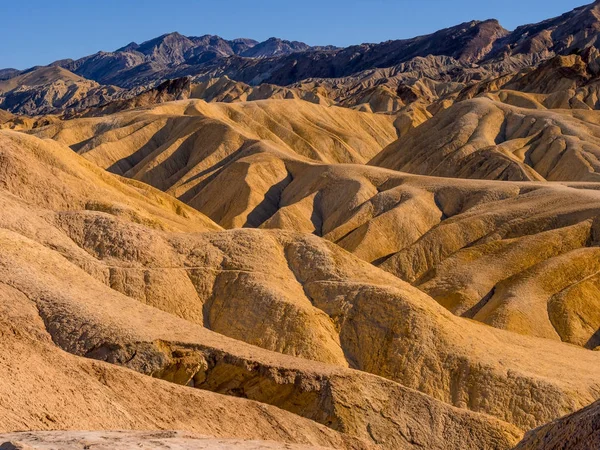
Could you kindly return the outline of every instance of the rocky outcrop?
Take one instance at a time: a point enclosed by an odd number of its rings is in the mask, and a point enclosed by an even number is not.
[[[550,55],[565,54],[582,50],[592,46],[597,47],[598,39],[598,33],[600,29],[600,4],[596,1],[591,4],[577,8],[558,17],[546,20],[536,24],[525,25],[517,28],[511,33],[496,42],[494,51],[489,54],[487,58],[495,58],[519,55],[530,55],[540,58],[545,58]]]
[[[600,403],[596,402],[588,407],[571,415],[565,417],[527,433],[523,441],[516,446],[514,450],[555,450],[567,448],[575,450],[580,450],[596,448],[600,445]]]
[[[281,449],[282,444],[274,441],[254,440],[255,441],[211,438],[190,433],[175,431],[116,431],[100,432],[55,431],[51,432],[29,432],[0,434],[0,450],[48,450],[59,448],[66,450],[84,450],[91,447],[101,450],[128,450],[138,447],[142,444],[148,448],[158,448],[168,450],[201,450],[205,449],[222,450],[238,449],[243,450],[270,450]],[[284,448],[292,450],[322,450],[327,447],[304,445],[287,443]]]

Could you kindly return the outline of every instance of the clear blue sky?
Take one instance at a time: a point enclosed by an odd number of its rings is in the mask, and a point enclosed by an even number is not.
[[[300,40],[312,45],[334,44],[339,46],[412,37],[474,19],[497,18],[505,28],[512,29],[522,24],[535,22],[552,17],[593,1],[571,0],[353,0],[210,0],[28,0],[24,2],[11,1],[2,6],[2,24],[0,28],[0,68],[14,67],[21,69],[36,65],[44,65],[58,59],[80,57],[101,50],[114,50],[132,41],[141,42],[168,32],[177,31],[186,35],[217,34],[225,38],[246,37],[262,40],[272,36],[293,40]]]

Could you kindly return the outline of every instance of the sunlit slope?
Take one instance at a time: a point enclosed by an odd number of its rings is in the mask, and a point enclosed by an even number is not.
[[[596,398],[598,354],[562,344],[501,331],[454,316],[426,294],[316,236],[278,231],[252,230],[200,233],[167,232],[131,221],[127,216],[72,208],[66,211],[41,198],[34,206],[22,203],[37,188],[24,177],[10,178],[10,188],[3,201],[12,212],[3,218],[3,280],[34,301],[56,343],[69,352],[118,363],[145,373],[219,392],[243,392],[247,397],[278,406],[339,430],[352,430],[352,436],[370,439],[364,425],[372,420],[391,443],[403,442],[387,419],[373,419],[373,409],[337,409],[337,402],[363,404],[366,395],[398,396],[415,405],[430,402],[452,421],[462,417],[445,403],[492,415],[527,429],[587,405]],[[255,391],[251,386],[263,376],[266,363],[290,370],[315,374],[328,383],[311,381],[304,389],[320,394],[300,400],[288,384],[299,377],[275,377],[276,386]],[[236,356],[222,364],[245,365],[244,359],[254,359],[258,372],[238,377],[235,370],[210,369],[226,352]],[[7,166],[26,174],[35,161],[22,161],[3,145]],[[490,439],[512,439],[509,429],[485,423],[479,424]],[[395,401],[384,408],[398,420],[419,421],[419,413],[405,415],[403,407]],[[16,153],[22,158],[35,156],[34,144],[48,144],[26,136],[27,144]],[[430,428],[423,431],[429,446],[441,445],[434,423],[426,422]],[[82,159],[66,148],[51,144],[57,152],[75,161]],[[246,346],[242,341],[304,359],[292,358]],[[396,383],[424,392],[442,402],[414,393]],[[454,432],[457,442],[464,438],[458,422]],[[238,340],[233,341],[212,333],[204,326]],[[288,394],[276,395],[281,382]],[[570,368],[560,369],[566,359],[571,362]],[[4,137],[12,141],[17,135],[10,133]],[[61,177],[54,177],[57,186],[62,186]],[[364,372],[348,371],[348,365]],[[535,398],[524,395],[535,390]],[[28,221],[10,219],[26,216]],[[384,380],[363,372],[384,376]],[[514,404],[506,399],[522,399]],[[326,366],[308,360],[327,362]],[[236,376],[229,381],[219,377]]]
[[[273,100],[239,104],[209,104],[200,100],[184,100],[98,118],[80,119],[62,122],[35,131],[36,135],[52,138],[72,147],[88,159],[113,172],[144,181],[166,190],[178,182],[199,176],[204,172],[214,170],[214,165],[232,155],[246,144],[257,141],[269,141],[280,149],[308,159],[332,163],[347,162],[366,162],[396,137],[394,118],[390,116],[362,113],[342,108],[322,106],[299,100]]]
[[[600,306],[597,301],[597,224],[600,213],[600,194],[593,184],[558,184],[440,179],[403,174],[383,169],[352,165],[322,165],[281,158],[271,151],[255,149],[227,165],[198,195],[198,208],[225,227],[235,224],[264,228],[292,230],[317,234],[423,290],[455,314],[476,319],[499,328],[593,348],[600,345],[597,330],[600,326]],[[262,176],[241,177],[240,170]]]
[[[243,227],[277,228],[317,234],[425,291],[453,313],[472,318],[499,328],[593,348],[599,345],[600,305],[597,301],[596,234],[598,211],[598,195],[589,184],[578,189],[557,185],[437,179],[404,175],[382,169],[348,165],[322,165],[302,157],[274,141],[252,141],[214,163],[212,170],[187,183],[179,181],[168,192],[183,192],[179,198],[226,228]],[[501,134],[520,133],[534,136],[510,140],[530,149],[531,157],[544,149],[546,162],[561,141],[573,147],[566,150],[557,170],[574,171],[578,166],[572,163],[592,154],[596,126],[577,117],[593,117],[594,112],[562,111],[564,133],[570,133],[583,123],[587,124],[585,141],[563,133],[546,149],[544,134],[559,133],[551,115],[539,121],[527,118],[530,113],[555,114],[551,112],[518,109],[485,99],[460,102],[454,107],[466,111],[465,120],[475,120],[477,127],[467,147],[486,140],[492,118],[497,116]],[[78,121],[62,123],[57,139],[83,129]],[[511,161],[512,174],[537,174],[526,163]],[[163,104],[164,108],[178,108],[187,102]],[[427,123],[406,136],[426,131]],[[117,150],[122,140],[116,140],[110,147]],[[448,171],[454,166],[442,162],[441,167]],[[477,121],[473,111],[482,112],[482,119]],[[456,124],[448,117],[448,128]]]
[[[599,181],[599,166],[597,157],[600,152],[600,114],[596,111],[574,110],[540,110],[517,107],[485,98],[478,98],[457,103],[417,128],[412,130],[378,154],[369,164],[411,173],[447,177],[499,180],[526,181]]]
[[[399,381],[416,388],[417,360],[411,376],[394,375],[383,378],[346,368],[358,364],[346,358],[342,346],[369,371],[368,341],[350,342],[336,331],[334,305],[313,306],[302,289],[334,289],[350,301],[359,290],[374,291],[379,303],[389,296],[407,304],[432,329],[437,312],[452,317],[427,296],[317,237],[286,232],[250,231],[223,232],[205,217],[161,193],[101,171],[63,145],[12,132],[0,132],[2,215],[0,219],[0,278],[4,340],[0,349],[7,382],[1,385],[7,411],[0,424],[4,431],[30,429],[179,429],[217,436],[299,442],[336,448],[366,448],[377,442],[385,448],[476,448],[485,441],[493,448],[510,448],[520,437],[520,431],[506,422],[453,406],[448,386],[429,377],[427,391],[439,400],[402,386]],[[505,411],[489,411],[527,427],[573,410],[593,399],[590,381],[583,375],[574,382],[557,378],[541,390],[558,398],[553,414],[540,411],[530,419]],[[360,314],[347,323],[365,321],[365,332],[376,333],[371,316]],[[425,348],[430,344],[399,335],[408,347]],[[379,294],[376,279],[387,276],[392,284]],[[430,347],[431,357],[445,359],[446,349]],[[88,359],[104,361],[138,371],[140,375]],[[37,387],[41,378],[50,389],[43,396]],[[151,379],[146,375],[183,385],[187,388]],[[419,312],[418,301],[430,304],[425,311]],[[102,208],[87,205],[102,197]],[[249,400],[222,398],[215,395],[241,396]],[[536,373],[523,376],[534,384]],[[41,408],[47,416],[36,415]],[[280,263],[289,258],[289,267]]]

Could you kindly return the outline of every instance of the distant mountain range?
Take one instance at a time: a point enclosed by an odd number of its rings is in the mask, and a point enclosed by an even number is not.
[[[505,29],[495,20],[468,22],[424,36],[375,44],[364,44],[341,48],[332,46],[312,47],[304,43],[273,38],[260,43],[251,39],[226,40],[217,36],[186,37],[178,33],[170,33],[139,44],[133,42],[113,52],[101,52],[75,60],[54,61],[50,66],[62,69],[61,75],[54,72],[54,82],[60,79],[64,86],[29,84],[18,78],[46,79],[29,75],[42,68],[36,67],[23,71],[12,69],[0,70],[0,107],[15,113],[34,114],[64,111],[69,108],[77,110],[131,96],[159,85],[166,80],[189,77],[196,83],[224,77],[253,86],[264,84],[286,86],[316,79],[323,80],[352,77],[353,93],[371,71],[386,69],[386,75],[379,77],[376,83],[387,83],[390,77],[407,72],[439,81],[463,83],[477,81],[534,66],[556,55],[575,53],[597,45],[600,34],[600,0],[554,18],[536,24],[521,26],[511,32]],[[85,81],[84,91],[68,71]],[[401,77],[392,87],[406,82],[407,77]],[[429,58],[426,65],[423,58]],[[373,88],[373,82],[366,87]]]
[[[112,84],[120,87],[127,88],[143,85],[167,78],[179,77],[184,71],[186,75],[202,72],[206,68],[221,64],[233,57],[241,61],[279,58],[297,53],[313,51],[334,51],[337,47],[313,47],[301,42],[271,38],[263,42],[247,39],[226,40],[218,36],[187,37],[177,33],[170,33],[140,44],[132,43],[114,52],[101,52],[76,60],[68,60],[58,61],[52,64],[66,69],[86,78],[105,84]]]

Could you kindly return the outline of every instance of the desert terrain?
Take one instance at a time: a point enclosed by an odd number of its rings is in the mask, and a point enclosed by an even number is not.
[[[341,48],[271,38],[265,42],[173,33],[116,50],[23,70],[0,71],[0,449],[391,449],[590,450],[600,446],[600,1],[543,22],[506,30],[495,20],[467,22],[423,37]]]

